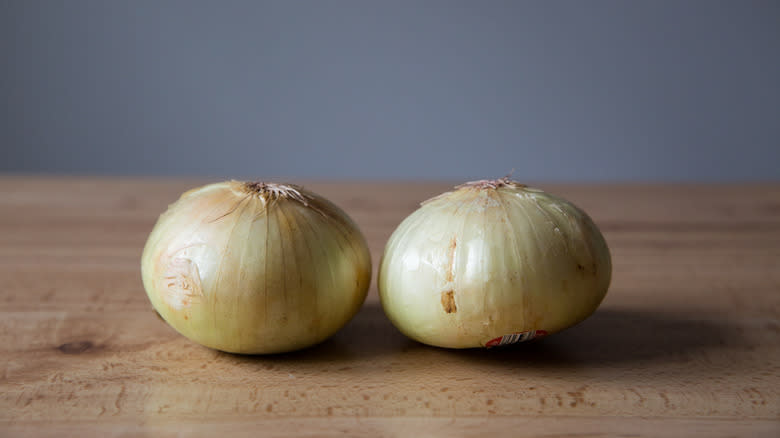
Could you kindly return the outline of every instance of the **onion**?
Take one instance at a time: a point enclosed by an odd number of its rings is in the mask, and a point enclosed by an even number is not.
[[[142,258],[143,283],[151,303],[164,320],[181,334],[202,345],[227,352],[254,354],[291,351],[319,343],[334,334],[354,316],[365,299],[371,276],[370,255],[364,238],[358,228],[342,210],[324,198],[297,186],[231,181],[209,185],[186,192],[159,219],[147,241]]]
[[[378,286],[381,302],[385,312],[394,325],[407,336],[425,344],[451,348],[489,347],[522,341],[557,332],[582,321],[595,311],[607,292],[611,276],[611,261],[607,244],[595,224],[584,212],[565,200],[504,178],[499,180],[470,182],[425,202],[399,225],[386,245],[379,270]]]

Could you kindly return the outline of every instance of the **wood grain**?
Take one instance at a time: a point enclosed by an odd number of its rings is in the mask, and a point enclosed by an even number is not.
[[[153,313],[140,283],[140,252],[157,216],[185,190],[206,181],[59,177],[1,176],[0,181],[0,436],[212,436],[217,434],[307,436],[363,435],[384,436],[521,435],[536,436],[780,436],[780,184],[723,185],[536,185],[567,198],[584,208],[602,229],[613,253],[614,279],[606,300],[593,317],[567,331],[541,341],[501,349],[454,351],[428,347],[404,338],[384,317],[374,287],[358,316],[334,337],[317,347],[290,354],[250,357],[220,353],[188,342]],[[421,201],[452,186],[439,183],[330,182],[305,184],[343,207],[366,233],[375,265],[392,230]]]

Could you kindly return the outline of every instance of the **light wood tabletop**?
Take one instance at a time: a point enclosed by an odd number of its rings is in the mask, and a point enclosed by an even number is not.
[[[257,436],[671,436],[780,436],[780,184],[618,185],[534,185],[571,200],[590,214],[604,233],[613,254],[613,280],[605,301],[591,318],[568,330],[541,340],[505,348],[452,350],[429,347],[405,338],[385,317],[377,298],[375,271],[384,243],[396,226],[424,200],[449,188],[452,184],[383,182],[303,183],[341,206],[363,230],[371,250],[375,272],[368,298],[358,315],[329,341],[300,352],[267,356],[240,356],[207,349],[184,339],[155,315],[143,289],[140,274],[140,253],[158,215],[185,190],[210,181],[203,180],[32,176],[0,176],[0,436]]]

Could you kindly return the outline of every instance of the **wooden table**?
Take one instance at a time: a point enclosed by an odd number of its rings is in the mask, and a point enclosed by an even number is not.
[[[332,339],[316,347],[291,354],[251,357],[226,354],[200,347],[174,332],[152,312],[140,280],[139,255],[157,216],[186,189],[206,181],[93,178],[0,176],[0,436],[222,436],[267,434],[281,436],[493,436],[780,436],[780,185],[536,185],[570,199],[588,211],[602,229],[613,251],[613,284],[601,308],[586,322],[548,339],[503,349],[454,351],[428,347],[404,338],[384,317],[374,287],[360,313]],[[359,183],[306,183],[341,206],[357,221],[368,238],[375,266],[385,242],[395,226],[423,200],[448,188],[450,183]]]

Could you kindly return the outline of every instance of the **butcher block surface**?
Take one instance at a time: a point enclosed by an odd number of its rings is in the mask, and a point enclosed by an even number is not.
[[[780,184],[533,184],[573,202],[588,212],[606,236],[613,258],[613,282],[602,305],[591,318],[568,330],[537,341],[490,349],[448,350],[426,346],[405,338],[384,316],[376,291],[376,270],[383,247],[394,228],[424,200],[454,185],[431,182],[302,182],[306,187],[331,199],[351,216],[367,236],[374,265],[372,287],[364,306],[352,321],[327,342],[299,352],[266,356],[243,356],[214,351],[187,340],[164,323],[152,309],[141,282],[140,263],[142,247],[159,214],[184,191],[210,180],[0,175],[0,436],[469,436],[578,436],[671,437],[780,436]]]

